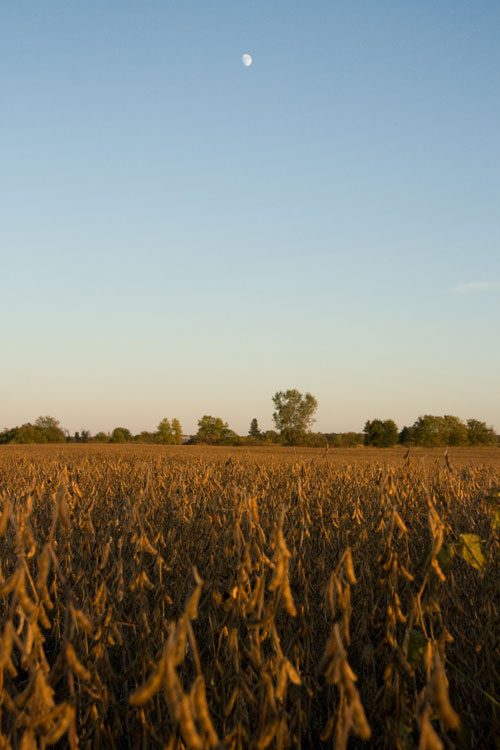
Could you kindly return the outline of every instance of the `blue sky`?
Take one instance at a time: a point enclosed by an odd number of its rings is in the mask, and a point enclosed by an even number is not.
[[[500,429],[500,3],[491,1],[358,1],[150,2],[5,0],[0,7],[0,276],[0,429],[50,413],[69,429],[153,429],[163,416],[178,417],[188,433],[204,413],[220,416],[243,434],[254,416],[264,428],[272,427],[272,393],[289,387],[312,392],[319,401],[316,428],[327,431],[362,430],[366,418],[392,418],[402,427],[426,412],[478,418]],[[250,69],[240,63],[245,51],[254,57]]]

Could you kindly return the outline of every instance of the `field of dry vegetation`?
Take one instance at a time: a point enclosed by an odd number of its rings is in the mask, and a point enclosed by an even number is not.
[[[365,450],[222,449],[75,445],[71,446],[4,446],[0,452],[0,748],[161,748],[194,750],[288,748],[500,748],[500,449],[456,449],[445,459],[443,451]]]

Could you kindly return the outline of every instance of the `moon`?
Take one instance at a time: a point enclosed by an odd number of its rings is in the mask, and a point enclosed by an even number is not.
[[[253,61],[251,55],[247,53],[246,53],[242,55],[242,62],[245,67],[250,67]]]

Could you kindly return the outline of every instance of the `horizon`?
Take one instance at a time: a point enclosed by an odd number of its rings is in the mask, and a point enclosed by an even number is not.
[[[0,203],[1,311],[0,424],[13,427],[49,413],[71,431],[108,431],[121,424],[134,432],[155,428],[162,417],[178,417],[189,435],[204,413],[220,417],[241,435],[255,416],[263,429],[272,429],[272,393],[293,386],[318,398],[317,431],[358,432],[368,419],[393,419],[400,429],[423,414],[450,414],[484,421],[500,433],[500,287],[500,4],[490,0],[472,5],[462,0],[399,5],[383,0],[374,6],[355,0],[305,5],[297,1],[240,5],[221,0],[207,6],[190,0],[175,8],[153,0],[148,5],[54,0],[47,6],[30,0],[0,7],[0,89],[5,116],[2,125]],[[253,58],[248,68],[241,61],[245,52]]]
[[[132,426],[123,419],[110,427],[98,427],[93,429],[85,425],[75,428],[67,425],[54,414],[41,414],[26,421],[8,425],[3,425],[0,430],[12,429],[27,423],[35,424],[36,419],[42,416],[50,416],[57,420],[61,429],[68,432],[71,437],[88,429],[91,438],[100,432],[110,434],[116,428],[128,428],[133,435],[137,435],[143,432],[156,432],[159,422],[165,417],[170,420],[178,418],[182,428],[183,436],[194,436],[199,428],[197,424],[191,429],[187,429],[181,418],[174,414],[161,416],[154,426]],[[378,419],[385,420],[394,418],[380,415],[365,419],[360,429],[347,429],[319,428],[316,418],[309,431],[313,433],[333,434],[352,433],[362,434],[367,421]],[[217,417],[228,423],[228,427],[241,437],[248,434],[252,417],[248,421],[246,429],[236,429],[229,421],[219,414],[212,414],[208,416]],[[397,420],[393,420],[396,424],[399,432],[406,427],[410,427],[416,422],[418,418],[431,412],[426,412],[418,415],[410,421],[400,424]],[[257,417],[259,429],[263,432],[277,429],[271,419],[268,426]],[[465,425],[468,419],[479,419],[476,415],[469,415],[464,418],[459,415],[450,415],[457,416]],[[493,427],[496,434],[500,433],[492,423],[487,420],[477,420],[483,422],[489,427]],[[431,416],[444,416],[444,413],[438,413]],[[200,418],[208,414],[206,411]]]

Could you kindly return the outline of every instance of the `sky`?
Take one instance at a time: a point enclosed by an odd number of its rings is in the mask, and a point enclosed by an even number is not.
[[[500,429],[500,4],[496,1],[322,0],[184,1],[140,0],[2,0],[0,16],[0,429],[51,414],[70,430],[153,430],[163,417],[179,418],[186,433],[194,433],[203,414],[221,417],[243,435],[254,416],[264,430],[272,427],[273,393],[290,388],[311,392],[319,402],[315,430],[362,431],[366,419],[394,419],[401,428],[426,413],[478,418]],[[243,52],[253,56],[251,67],[242,65]]]

